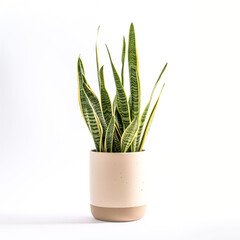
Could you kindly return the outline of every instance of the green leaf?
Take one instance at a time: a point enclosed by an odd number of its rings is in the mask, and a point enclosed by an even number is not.
[[[166,63],[159,76],[155,84],[151,94],[150,99],[147,104],[141,116],[140,123],[137,136],[136,141],[136,149],[139,149],[139,144],[143,128],[147,114],[151,103],[154,92],[164,72],[167,66],[167,63]]]
[[[160,98],[162,91],[165,85],[165,83],[162,88],[158,98],[153,108],[149,117],[143,133],[141,141],[139,147],[139,151],[142,151],[143,146],[147,135],[152,121],[154,114]]]
[[[119,112],[117,107],[116,106],[115,117],[119,131],[120,135],[122,135],[123,131],[124,131],[123,126],[122,120]]]
[[[100,137],[99,135],[100,139],[99,148],[99,152],[100,152],[104,151],[103,146],[103,138],[104,140],[103,135],[103,129],[101,124],[95,113],[94,114],[96,120],[99,133]]]
[[[117,105],[116,100],[117,96],[116,94],[113,101],[112,108],[114,113],[115,119],[115,128],[113,147],[113,152],[121,152],[120,140],[122,135],[122,132],[119,127],[119,123],[121,123],[121,127],[122,125],[123,127],[120,115],[117,109]]]
[[[132,119],[132,107],[131,94],[130,95],[128,99],[128,102],[130,114],[130,119]]]
[[[113,140],[114,136],[115,124],[115,119],[114,114],[111,118],[111,119],[107,128],[105,139],[105,144],[104,142],[105,150],[108,152],[112,152]]]
[[[128,60],[129,74],[130,86],[131,106],[131,120],[135,119],[136,117],[139,118],[140,112],[141,92],[140,88],[139,71],[138,58],[136,44],[136,40],[134,26],[132,23],[130,26],[129,35],[128,54]]]
[[[122,135],[122,133],[119,128],[117,121],[116,122],[116,117],[115,118],[115,128],[118,139],[121,139]],[[116,114],[114,115],[116,116]]]
[[[125,37],[123,37],[123,41],[122,54],[121,61],[122,59],[122,63],[121,76],[122,84],[124,87],[124,69],[125,57],[126,53],[125,55],[126,50],[126,46]]]
[[[90,131],[90,127],[89,123],[85,117],[85,114],[88,114],[84,111],[83,107],[85,103],[84,97],[84,93],[82,93],[83,89],[82,85],[83,83],[83,77],[82,62],[80,58],[79,56],[78,61],[77,67],[78,75],[78,99],[81,113],[86,124]]]
[[[102,135],[103,131],[102,130],[101,124],[90,103],[86,93],[84,90],[83,85],[84,84],[83,77],[82,66],[81,68],[82,63],[80,58],[79,56],[78,63],[78,76],[79,96],[79,103],[81,112],[86,123],[93,138],[95,144],[96,150],[97,151],[101,151],[102,141],[101,143]]]
[[[103,70],[104,67],[102,66],[100,70],[100,75],[101,83],[100,92],[101,106],[103,114],[105,120],[107,125],[108,125],[112,117],[112,110],[111,101],[108,93],[105,87],[104,75]]]
[[[137,133],[138,127],[138,118],[135,118],[131,123],[125,130],[122,136],[121,141],[121,151],[123,152],[127,152],[128,149],[132,143]]]
[[[82,81],[91,89],[91,88],[88,83],[85,76],[85,73],[83,64],[79,56],[79,67],[81,70],[82,77]]]
[[[83,87],[86,94],[92,107],[100,122],[102,126],[103,130],[103,139],[105,138],[106,128],[107,130],[107,125],[104,118],[103,113],[102,113],[100,104],[98,99],[94,92],[88,86],[84,81],[83,83]]]
[[[120,136],[122,135],[123,131],[123,125],[121,117],[119,112],[117,108],[117,105],[116,100],[117,96],[116,94],[113,102],[113,110],[115,113],[115,119],[117,126],[117,130],[120,130],[118,131]]]
[[[85,75],[85,72],[83,64],[79,55],[78,62],[79,66],[78,66],[81,71],[81,74],[84,75]]]
[[[101,82],[100,74],[99,67],[98,52],[97,45],[97,40],[100,27],[101,26],[98,26],[97,33],[96,42],[95,49],[96,53],[96,57],[97,71],[98,80],[99,88],[100,90]]]
[[[120,141],[117,136],[116,133],[116,132],[115,130],[113,141],[113,149],[112,147],[113,150],[111,151],[116,152],[121,152],[121,148]]]
[[[123,128],[126,129],[130,123],[130,119],[129,110],[127,99],[125,91],[121,82],[118,74],[112,61],[110,53],[107,46],[106,45],[109,56],[112,68],[114,78],[117,92],[117,96],[116,100],[117,104],[117,108],[121,117],[123,124]]]

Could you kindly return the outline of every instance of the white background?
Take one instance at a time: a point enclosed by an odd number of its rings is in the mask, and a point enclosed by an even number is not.
[[[239,114],[239,91],[240,37],[238,1],[130,1],[26,1],[0,0],[0,239],[125,239],[170,239],[240,239],[240,154],[238,148],[240,143]],[[115,90],[105,47],[106,42],[111,52],[113,60],[119,71],[121,66],[120,60],[123,34],[127,37],[129,26],[132,21],[135,26],[140,65],[140,75],[142,87],[142,107],[147,103],[152,88],[165,62],[170,63],[161,81],[166,83],[145,147],[149,154],[149,178],[148,211],[146,217],[139,221],[130,223],[105,223],[92,219],[89,208],[88,164],[89,150],[95,147],[80,113],[78,103],[76,62],[79,54],[84,62],[87,78],[93,89],[98,93],[95,57],[95,43],[97,27],[101,25],[99,37],[99,50],[100,64],[105,66],[105,75],[107,88],[113,98]]]

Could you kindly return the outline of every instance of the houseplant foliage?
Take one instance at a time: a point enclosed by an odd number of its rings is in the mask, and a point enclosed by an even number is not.
[[[149,100],[142,113],[140,112],[141,100],[141,88],[139,74],[139,67],[134,26],[131,23],[129,33],[128,46],[127,50],[128,54],[128,62],[130,89],[130,94],[128,98],[124,88],[124,73],[126,50],[126,44],[124,36],[123,41],[121,63],[121,74],[119,75],[112,60],[110,52],[107,46],[106,46],[110,61],[116,88],[116,94],[114,99],[112,102],[105,86],[104,71],[104,67],[99,67],[98,52],[96,42],[96,55],[98,82],[100,94],[100,100],[96,95],[86,80],[84,67],[81,59],[79,56],[77,65],[78,73],[79,105],[82,115],[93,138],[97,152],[138,152],[142,151],[144,143],[160,98],[164,85],[162,87],[158,97],[147,120],[148,113],[154,92],[168,64],[166,63],[159,76],[154,86]]]

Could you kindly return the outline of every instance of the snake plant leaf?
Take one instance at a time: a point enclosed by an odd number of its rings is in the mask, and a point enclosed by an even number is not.
[[[100,92],[101,108],[102,108],[103,115],[107,125],[108,125],[112,117],[112,110],[111,101],[108,93],[105,86],[104,73],[104,67],[102,66],[100,70],[100,77],[101,81]]]
[[[130,93],[128,100],[129,109],[130,113],[130,119],[132,119],[132,106],[131,95]]]
[[[120,115],[117,109],[117,105],[116,100],[117,96],[116,94],[113,101],[112,108],[114,113],[115,119],[115,130],[113,142],[113,152],[121,152],[120,140],[122,135],[122,131],[120,130],[119,125],[123,126],[122,123]]]
[[[136,139],[136,149],[140,148],[139,147],[139,144],[143,128],[147,114],[151,103],[154,92],[164,72],[166,68],[168,63],[166,63],[159,76],[155,84],[153,89],[149,100],[141,116],[140,123],[137,136]]]
[[[121,82],[118,74],[112,61],[110,53],[108,48],[106,45],[108,53],[112,68],[114,78],[117,92],[117,99],[116,97],[117,108],[121,117],[123,125],[123,128],[126,129],[130,123],[129,107],[128,106],[127,97],[125,91]]]
[[[131,145],[137,133],[138,127],[138,118],[135,118],[131,123],[125,130],[122,136],[121,141],[121,151],[123,152],[127,152],[128,149]]]
[[[100,90],[101,82],[100,74],[99,67],[99,62],[98,55],[97,40],[99,32],[100,26],[98,26],[96,40],[95,48],[96,56],[97,71],[98,80],[99,88]]]
[[[84,73],[84,69],[83,64],[80,58],[79,63],[80,67],[82,71],[82,86],[89,100],[89,101],[93,108],[95,113],[97,116],[99,120],[102,127],[103,135],[103,139],[104,139],[107,126],[103,116],[99,102],[97,97],[89,85],[85,77]]]
[[[97,151],[101,152],[102,150],[103,140],[105,136],[105,131],[107,131],[103,129],[101,122],[98,117],[93,105],[90,99],[85,91],[87,88],[83,87],[86,103],[87,117],[90,124],[91,132],[95,143],[96,149]],[[83,85],[87,86],[84,82]]]
[[[107,127],[107,125],[104,119],[103,113],[102,113],[100,104],[98,99],[94,92],[89,88],[85,82],[83,82],[83,86],[85,93],[86,91],[87,96],[89,99],[91,105],[92,105],[95,112],[99,119],[101,124],[103,127],[104,133]]]
[[[117,136],[116,132],[115,130],[113,140],[113,144],[112,151],[115,152],[121,152],[121,147],[120,143],[121,145],[120,141]]]
[[[150,128],[153,117],[158,104],[162,91],[165,85],[164,83],[158,98],[153,108],[149,117],[143,133],[139,147],[139,151],[142,151],[143,146],[146,139],[147,133],[148,135],[149,128]]]
[[[119,128],[118,124],[116,120],[116,117],[115,118],[115,127],[116,133],[118,138],[121,139],[122,135],[122,133]],[[116,114],[114,115],[116,116]]]
[[[78,60],[79,68],[79,72],[81,70],[82,81],[86,83],[90,89],[91,89],[91,88],[88,83],[85,76],[85,72],[83,64],[81,59],[80,56]]]
[[[81,67],[81,74],[85,75],[85,72],[83,64],[81,59],[79,55],[78,61],[79,67],[80,69]]]
[[[121,76],[122,84],[124,87],[124,66],[125,60],[126,50],[126,46],[125,37],[123,37],[123,44],[122,51],[122,55],[121,59],[122,63]]]
[[[114,136],[115,124],[115,119],[114,115],[113,115],[110,120],[109,124],[107,128],[105,139],[104,146],[106,151],[108,152],[112,152],[113,140]]]
[[[131,120],[135,119],[136,117],[139,118],[140,112],[140,108],[141,92],[140,88],[139,71],[138,57],[137,53],[136,42],[135,32],[133,22],[130,26],[129,34],[128,53],[128,60],[129,74],[130,86],[131,106]]]
[[[116,103],[117,95],[116,93],[112,104],[112,108],[113,112],[116,111],[117,101]]]
[[[119,131],[120,135],[121,136],[124,130],[123,129],[123,125],[121,117],[117,107],[116,106],[115,117]]]
[[[113,140],[113,149],[112,147],[113,152],[121,152],[121,145],[120,141],[122,136],[122,134],[119,129],[118,125],[116,121],[116,117],[115,118],[115,130]],[[114,116],[116,116],[116,113],[117,112],[114,112]]]
[[[79,57],[78,62],[78,76],[79,96],[79,103],[81,112],[86,123],[93,138],[95,144],[96,150],[97,151],[101,151],[101,147],[102,143],[101,144],[102,132],[103,132],[101,128],[102,128],[100,122],[97,117],[90,103],[86,93],[84,90],[83,85],[84,84],[83,80],[83,76],[81,64],[81,60]]]
[[[132,143],[131,147],[131,151],[134,152],[136,151],[137,146],[136,141],[137,143],[137,137],[135,137]],[[137,71],[137,77],[140,84],[139,74]],[[132,116],[132,108],[131,106],[130,116]],[[139,119],[140,113],[139,111],[138,119]]]
[[[96,114],[95,113],[94,111],[94,115],[96,120],[99,133],[100,137],[99,149],[99,153],[100,152],[104,151],[103,142],[104,138],[103,137],[103,129],[101,124]]]
[[[117,96],[116,94],[113,102],[113,110],[115,113],[115,120],[117,124],[117,128],[115,129],[120,130],[118,131],[120,136],[122,135],[123,131],[123,125],[121,117],[117,108],[117,105],[116,100]]]
[[[90,123],[86,120],[89,120],[84,116],[88,113],[85,110],[84,106],[85,100],[83,100],[84,97],[82,84],[83,80],[83,76],[81,64],[82,64],[81,61],[80,56],[78,59],[77,69],[78,75],[78,99],[81,113],[86,124],[89,130],[90,131],[91,131],[90,128]]]

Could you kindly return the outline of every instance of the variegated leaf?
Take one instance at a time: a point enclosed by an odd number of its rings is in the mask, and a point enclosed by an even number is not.
[[[124,87],[124,66],[125,60],[126,50],[126,46],[125,37],[123,37],[123,44],[122,51],[122,55],[121,59],[122,63],[121,76],[122,84]]]
[[[91,105],[92,105],[93,109],[99,120],[102,126],[103,130],[103,139],[105,138],[106,128],[107,130],[107,125],[104,118],[103,113],[102,113],[100,104],[98,99],[94,92],[88,86],[84,81],[83,83],[83,87],[86,94],[88,98]]]
[[[141,93],[139,75],[138,55],[137,54],[136,42],[134,26],[132,23],[130,26],[129,34],[128,53],[128,61],[129,73],[130,87],[131,107],[131,120],[135,119],[136,117],[139,118],[140,110],[141,97]]]
[[[116,94],[113,102],[113,110],[115,113],[115,119],[117,126],[118,129],[116,130],[119,130],[119,134],[122,135],[123,131],[123,125],[121,117],[117,108],[117,105],[116,100],[117,96]]]
[[[78,76],[79,96],[79,103],[81,112],[86,123],[93,138],[95,144],[96,150],[97,151],[101,151],[101,138],[102,134],[101,125],[97,116],[94,112],[94,111],[90,103],[86,93],[84,90],[83,85],[84,84],[83,79],[83,74],[81,64],[81,60],[79,57],[78,62]]]
[[[165,85],[166,84],[164,84],[157,100],[153,108],[149,117],[143,133],[139,147],[139,151],[142,151],[143,146],[146,139],[146,137],[150,128],[151,124],[151,123],[153,119],[154,114],[159,101],[162,91]]]
[[[108,93],[105,87],[105,82],[104,78],[103,65],[100,70],[100,75],[101,83],[100,92],[101,106],[104,117],[105,120],[107,125],[108,125],[112,117],[112,110],[111,101]]]
[[[114,78],[117,92],[117,97],[116,101],[117,103],[117,107],[123,123],[123,128],[126,129],[130,123],[129,109],[127,99],[126,94],[121,82],[118,74],[112,61],[110,53],[108,49],[109,48],[107,48],[112,68]]]
[[[101,82],[100,74],[99,67],[99,62],[98,55],[97,40],[100,27],[99,25],[97,31],[96,43],[95,47],[96,57],[97,71],[98,80],[99,88],[100,90]]]
[[[128,149],[131,145],[137,133],[138,127],[138,118],[135,118],[131,123],[125,130],[122,136],[121,141],[121,151],[123,152],[127,152]]]
[[[151,103],[154,92],[164,72],[167,66],[167,63],[166,63],[159,76],[155,84],[153,89],[149,100],[141,116],[140,123],[137,136],[136,139],[136,149],[139,150],[139,144],[143,128],[147,114]]]
[[[115,127],[115,119],[114,115],[113,115],[110,120],[109,124],[107,128],[105,139],[105,144],[104,142],[105,150],[108,152],[112,152],[113,142]]]

